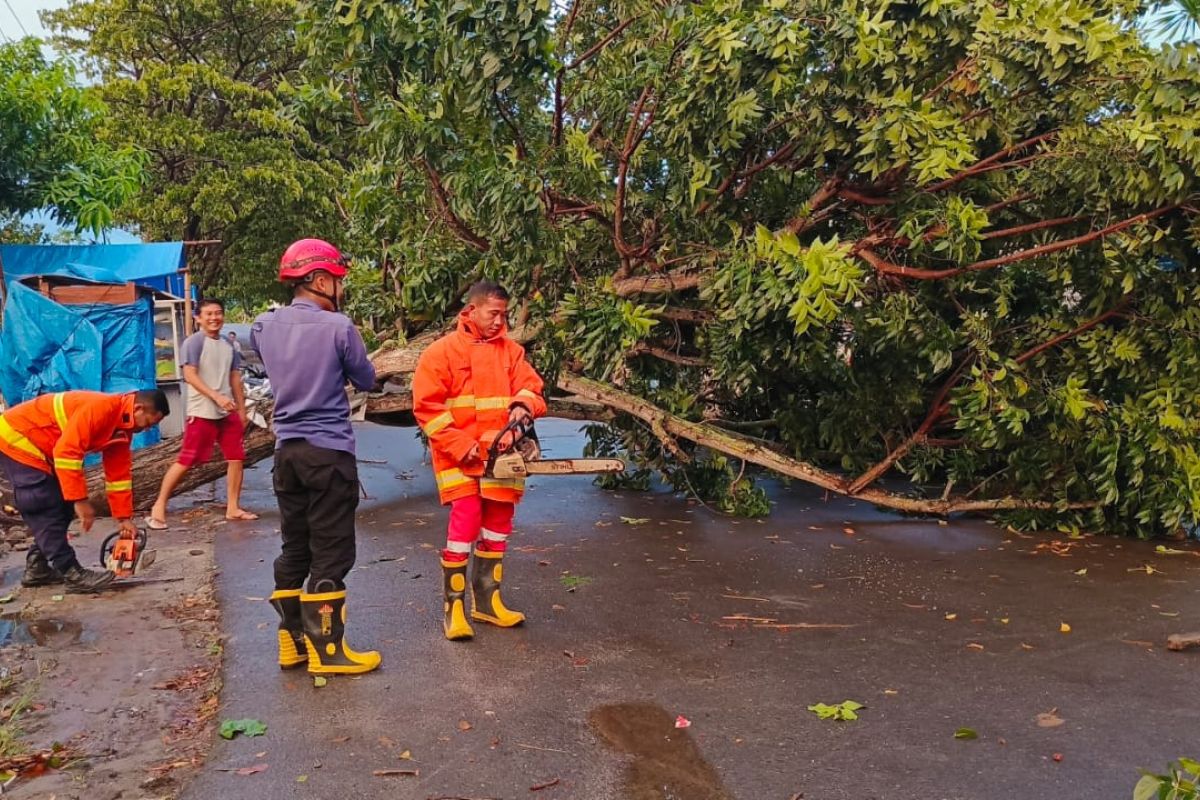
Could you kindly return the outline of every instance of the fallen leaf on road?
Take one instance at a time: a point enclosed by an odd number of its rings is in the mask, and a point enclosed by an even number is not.
[[[1010,620],[1010,619],[1006,617],[1004,618],[1000,618],[1000,622],[1005,625],[1009,624]]]
[[[928,607],[923,604],[918,604],[902,603],[905,607],[916,610],[924,610]]]
[[[843,533],[849,536],[853,536],[856,532],[854,528],[850,527],[843,527]]]
[[[402,760],[412,760],[412,755],[410,750],[405,750],[399,754],[398,758]]]
[[[0,604],[11,602],[14,598],[15,595],[9,594],[0,599]]]
[[[1076,570],[1073,574],[1080,576],[1085,576],[1089,570],[1086,568],[1081,568],[1083,569]]]
[[[473,727],[471,723],[465,720],[460,720],[457,726],[460,731],[465,732],[471,730]]]
[[[550,566],[551,562],[547,560],[539,560],[537,563],[538,566]]]
[[[560,604],[554,604],[551,606],[552,610],[559,611],[565,610],[565,606],[564,606]]]
[[[883,692],[886,695],[898,695],[900,691],[892,689],[884,689]]]
[[[856,701],[848,700],[836,705],[831,705],[820,703],[808,706],[808,710],[818,715],[819,719],[830,719],[838,721],[853,721],[858,719],[857,711],[865,707]]]
[[[301,783],[305,783],[308,779],[308,775],[300,775],[296,777],[296,782]]]
[[[691,726],[691,721],[681,715],[678,715],[675,721],[675,728],[680,729],[687,728]]]
[[[957,613],[947,613],[944,618],[948,621],[952,621],[957,619]]]
[[[529,791],[540,791],[557,785],[561,781],[557,777],[549,781],[531,786]]]
[[[959,728],[954,734],[954,739],[967,740],[973,740],[979,738],[977,733],[974,729],[966,728]]]
[[[344,743],[350,740],[351,736],[344,736],[338,737],[332,739],[331,741],[335,743]]]
[[[64,600],[64,595],[53,595],[51,599],[56,602],[60,602]]]
[[[1065,634],[1069,634],[1072,630],[1070,625],[1063,621],[1060,625],[1060,632]]]
[[[1172,548],[1167,547],[1163,545],[1159,545],[1155,549],[1156,554],[1161,555],[1186,555],[1189,551]]]
[[[403,776],[411,776],[415,777],[419,776],[419,771],[414,769],[380,769],[372,771],[372,775],[376,777]]]
[[[236,775],[243,776],[247,776],[259,773],[265,771],[268,767],[266,763],[254,764],[256,765],[240,768],[234,771]]]
[[[1021,648],[1025,650],[1031,650],[1035,649],[1034,646],[1030,645],[1026,643],[1021,643]]]
[[[985,650],[984,645],[975,642],[971,642],[966,645],[967,648],[979,651]]]
[[[623,523],[633,526],[643,525],[649,522],[650,518],[636,518],[621,516],[620,519]]]
[[[392,749],[396,748],[397,744],[393,740],[386,736],[380,736],[379,739],[380,744],[387,748]]]
[[[313,681],[314,687],[319,688],[325,687],[328,683],[328,679],[322,676],[315,676]]]
[[[1038,727],[1048,728],[1061,726],[1065,721],[1057,715],[1057,709],[1052,709],[1051,711],[1038,714],[1036,718]]]
[[[1064,757],[1061,753],[1055,753],[1052,757],[1055,762],[1062,762]]]
[[[264,735],[267,731],[267,725],[255,719],[242,719],[240,720],[226,720],[221,723],[218,734],[224,739],[231,740],[240,732],[249,738]]]

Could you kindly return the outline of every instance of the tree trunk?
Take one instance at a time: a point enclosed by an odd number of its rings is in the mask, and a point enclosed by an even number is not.
[[[640,398],[593,380],[565,373],[560,378],[557,387],[571,394],[567,398],[549,398],[549,416],[576,420],[611,421],[617,413],[629,414],[647,423],[673,452],[680,452],[673,436],[831,491],[904,512],[939,515],[1018,509],[1056,511],[1096,507],[1096,500],[1066,504],[1009,497],[977,500],[951,494],[940,499],[914,498],[871,488],[851,492],[851,479],[782,454],[755,441],[705,423],[692,422],[672,414]],[[390,382],[395,391],[367,398],[365,419],[385,424],[411,425],[412,397],[408,389],[420,355],[443,331],[424,332],[401,348],[375,352],[371,357],[381,380]],[[178,440],[172,440],[134,453],[134,497],[138,510],[149,508],[155,500],[163,477],[178,454]],[[175,494],[186,492],[224,476],[224,461],[212,461],[189,470]],[[246,438],[246,466],[271,456],[275,440],[270,431],[253,428]],[[103,479],[98,467],[89,473],[89,488],[97,508],[108,509],[103,497]]]
[[[162,480],[170,466],[175,463],[179,453],[180,438],[174,438],[133,453],[133,492],[136,511],[144,511],[150,508],[156,500]],[[226,462],[218,456],[206,463],[194,466],[183,477],[174,494],[185,493],[225,476]],[[249,466],[270,456],[273,452],[275,439],[271,432],[252,425],[244,440],[246,453],[244,464]],[[88,487],[92,502],[99,514],[109,514],[102,469],[98,466],[88,470]]]
[[[866,489],[854,494],[849,493],[847,479],[811,464],[794,459],[765,447],[759,443],[704,423],[691,422],[671,414],[642,399],[589,379],[568,374],[560,376],[558,387],[641,419],[656,430],[767,468],[775,472],[810,483],[834,492],[851,496],[885,507],[907,512],[941,515],[955,513],[1020,509],[1057,511],[1094,507],[1096,502],[1062,504],[1008,497],[995,499],[976,500],[952,496],[938,500],[907,497],[876,489]]]

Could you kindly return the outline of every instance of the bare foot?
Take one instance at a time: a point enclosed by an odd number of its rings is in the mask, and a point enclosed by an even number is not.
[[[246,511],[240,508],[238,508],[232,511],[227,511],[226,516],[226,520],[241,521],[251,521],[259,519],[258,515],[254,513]]]

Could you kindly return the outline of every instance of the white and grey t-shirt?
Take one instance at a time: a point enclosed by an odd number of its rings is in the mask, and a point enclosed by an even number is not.
[[[201,381],[216,392],[232,398],[230,372],[241,368],[242,358],[225,338],[211,338],[201,330],[193,334],[185,340],[181,349],[181,356],[183,364],[197,369]],[[211,400],[197,392],[189,385],[187,389],[187,416],[210,419],[222,419],[229,414]]]

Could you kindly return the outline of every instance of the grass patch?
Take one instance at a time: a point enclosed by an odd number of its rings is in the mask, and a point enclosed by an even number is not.
[[[32,704],[36,689],[35,683],[30,682],[19,686],[11,676],[5,676],[0,682],[0,694],[11,697],[0,706],[0,759],[8,759],[25,754],[27,748],[22,740],[23,732],[21,725],[22,716]]]

